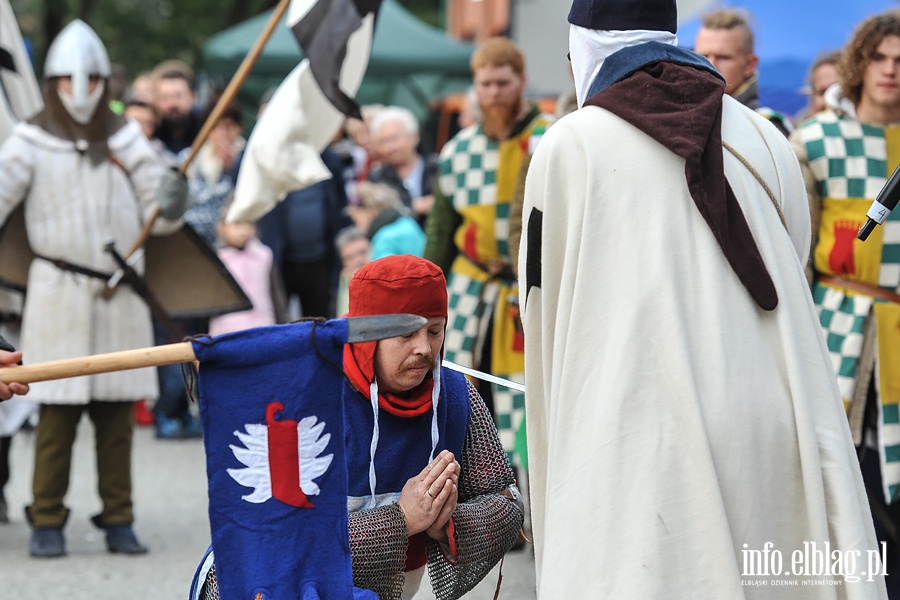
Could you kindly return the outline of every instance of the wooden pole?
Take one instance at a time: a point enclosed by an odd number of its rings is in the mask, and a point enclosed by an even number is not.
[[[265,46],[290,4],[290,0],[281,0],[255,43],[242,62],[199,132],[191,146],[189,154],[177,171],[184,175],[225,110],[234,98],[261,54]],[[130,258],[135,252],[145,244],[155,222],[161,214],[158,207],[147,221],[126,257]]]
[[[195,361],[196,359],[191,342],[181,342],[172,344],[84,357],[0,369],[0,383],[30,383],[125,370]]]

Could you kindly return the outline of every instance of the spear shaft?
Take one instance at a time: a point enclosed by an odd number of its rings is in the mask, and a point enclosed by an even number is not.
[[[261,54],[265,46],[290,4],[290,0],[281,0],[254,45],[245,57],[199,132],[191,146],[189,154],[177,171],[184,175],[225,110],[234,98]],[[155,221],[160,217],[160,209],[158,206],[145,224],[141,232],[126,256],[126,260],[145,244]]]

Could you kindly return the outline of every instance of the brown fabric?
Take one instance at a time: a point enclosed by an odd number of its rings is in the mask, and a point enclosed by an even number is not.
[[[685,160],[685,174],[689,190],[699,211],[706,221],[733,270],[758,305],[765,310],[775,310],[778,302],[777,293],[739,204],[725,176],[721,132],[724,82],[711,73],[669,62],[658,62],[649,65],[603,90],[586,101],[585,105],[599,106],[622,118]]]
[[[108,86],[90,122],[83,125],[75,121],[66,110],[57,92],[55,81],[51,79],[44,83],[43,91],[44,109],[29,121],[55,137],[75,142],[82,140],[88,144],[84,150],[91,159],[93,164],[99,164],[109,159],[110,153],[107,142],[110,137],[127,124],[122,115],[117,115],[109,109],[109,93]]]

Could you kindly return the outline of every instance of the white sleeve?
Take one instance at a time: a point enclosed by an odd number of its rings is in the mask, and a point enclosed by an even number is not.
[[[15,133],[0,146],[0,225],[6,222],[9,216],[24,199],[31,185],[34,174],[34,159],[33,148],[21,137]]]

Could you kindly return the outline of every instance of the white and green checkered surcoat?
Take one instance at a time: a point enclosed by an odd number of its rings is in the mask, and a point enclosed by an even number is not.
[[[811,169],[816,179],[817,190],[821,198],[842,199],[874,199],[887,182],[888,168],[887,144],[884,128],[865,124],[846,116],[829,111],[819,114],[800,128]],[[859,377],[859,363],[865,340],[867,320],[871,314],[873,302],[880,302],[864,295],[847,295],[843,291],[815,282],[813,295],[842,396],[847,402],[854,398]],[[897,405],[882,406],[878,431],[882,447],[882,469],[888,496],[895,500],[900,497],[900,412]],[[878,276],[879,286],[896,292],[900,283],[900,211],[895,211],[882,227],[884,239]]]

